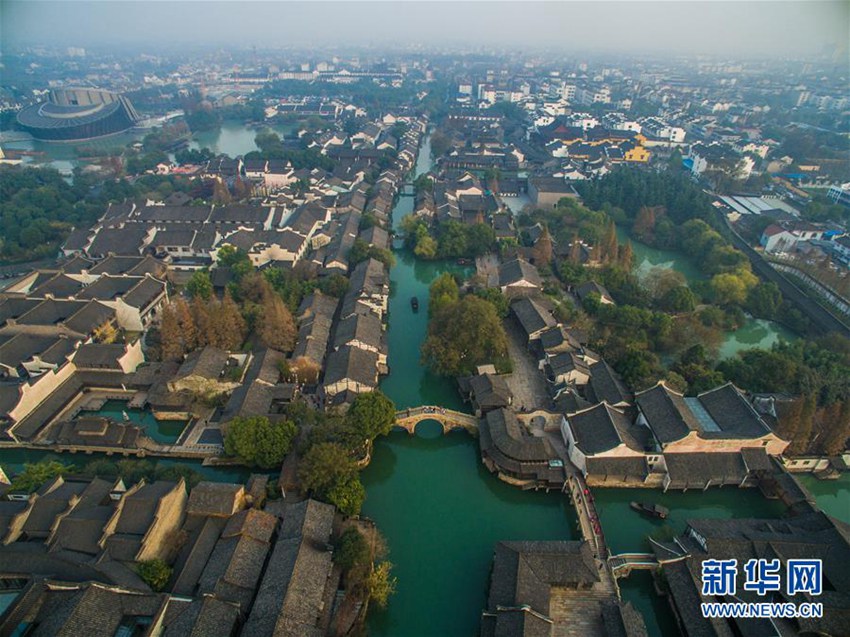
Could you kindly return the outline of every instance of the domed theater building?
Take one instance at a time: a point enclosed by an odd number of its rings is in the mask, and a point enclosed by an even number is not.
[[[82,88],[52,89],[48,101],[24,108],[17,115],[17,122],[35,137],[42,140],[68,142],[94,139],[125,131],[134,126],[140,117],[127,97],[106,90]]]

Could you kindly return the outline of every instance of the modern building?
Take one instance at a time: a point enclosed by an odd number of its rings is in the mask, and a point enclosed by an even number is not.
[[[122,132],[132,128],[140,118],[129,99],[113,92],[97,89],[77,88],[51,90],[47,102],[31,105],[21,110],[17,116],[18,123],[36,138],[47,141],[71,142],[98,138]]]

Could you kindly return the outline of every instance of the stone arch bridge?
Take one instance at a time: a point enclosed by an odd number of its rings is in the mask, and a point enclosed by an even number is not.
[[[476,435],[478,431],[478,418],[473,415],[437,406],[421,406],[397,411],[395,425],[405,430],[410,434],[414,434],[416,425],[423,420],[437,420],[442,426],[444,434],[455,429],[463,429]]]

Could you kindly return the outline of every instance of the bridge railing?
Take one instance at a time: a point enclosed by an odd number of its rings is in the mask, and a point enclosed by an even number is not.
[[[396,416],[397,419],[402,419],[424,415],[447,416],[455,418],[464,421],[476,421],[477,419],[474,415],[461,412],[437,406],[420,406],[397,411]]]

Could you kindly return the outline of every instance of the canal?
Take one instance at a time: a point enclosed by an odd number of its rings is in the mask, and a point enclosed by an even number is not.
[[[480,462],[476,440],[462,431],[443,436],[436,422],[422,422],[413,437],[399,431],[376,441],[372,462],[362,475],[368,493],[363,513],[374,520],[385,537],[399,583],[387,610],[370,612],[370,634],[379,637],[429,637],[436,635],[468,637],[476,633],[485,598],[493,547],[498,540],[579,539],[575,516],[566,499],[556,494],[524,492],[503,483],[488,473]],[[682,532],[689,518],[778,517],[783,512],[777,503],[764,500],[757,491],[725,488],[706,492],[666,493],[655,490],[598,489],[594,491],[603,527],[613,552],[646,550],[646,536],[665,537]],[[392,273],[388,336],[390,373],[380,386],[401,408],[429,403],[464,410],[453,382],[430,374],[419,360],[419,347],[427,332],[428,288],[432,280],[447,270],[465,277],[471,270],[453,264],[417,261],[408,251],[398,250]],[[647,573],[637,572],[620,582],[623,598],[633,603],[643,614],[651,635],[677,635],[666,601],[653,593],[652,580]],[[803,481],[827,512],[850,523],[850,474],[836,481],[822,482],[805,475]],[[656,250],[633,241],[637,268],[674,267],[694,281],[700,275],[686,259],[675,253]],[[153,460],[165,466],[176,464],[187,465],[213,481],[244,482],[251,471],[241,467],[207,468],[196,461]],[[216,137],[217,151],[236,155],[252,150],[255,130],[244,127]],[[10,475],[29,463],[58,455],[32,451],[1,449],[0,464]],[[661,503],[672,511],[665,523],[643,517],[628,508],[631,500]],[[417,160],[416,175],[431,168],[429,142],[426,138]],[[412,212],[413,198],[401,197],[393,214],[396,228],[404,215]],[[104,455],[61,454],[60,460],[80,466]],[[409,301],[413,295],[420,299],[419,313],[413,313]],[[759,346],[768,337],[764,335],[746,346]]]
[[[469,636],[476,633],[481,611],[485,605],[489,571],[495,542],[502,540],[560,540],[577,538],[575,514],[565,498],[555,493],[523,492],[496,479],[480,463],[477,440],[463,431],[443,435],[440,424],[427,420],[418,426],[414,437],[399,430],[376,442],[371,465],[361,474],[367,493],[363,513],[375,521],[386,540],[399,586],[386,611],[370,610],[369,635],[390,637]],[[431,282],[445,271],[468,277],[472,269],[444,262],[418,262],[408,250],[396,250],[396,265],[390,271],[391,287],[388,337],[390,374],[382,381],[381,388],[401,408],[425,404],[434,404],[467,411],[452,381],[432,375],[420,361],[419,348],[427,333],[428,289]],[[413,197],[400,197],[392,217],[395,229],[413,207]],[[416,175],[427,172],[431,167],[429,138],[425,139],[417,159]],[[414,313],[409,302],[412,296],[419,297],[419,311]]]

